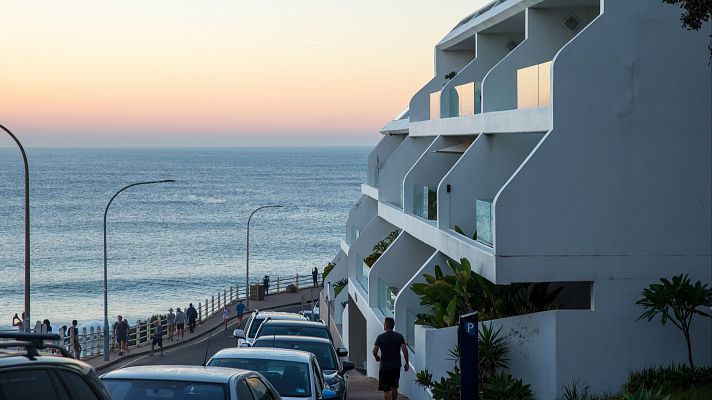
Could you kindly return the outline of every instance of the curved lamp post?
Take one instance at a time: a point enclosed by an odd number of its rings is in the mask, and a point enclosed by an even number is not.
[[[110,206],[115,198],[122,192],[134,186],[143,185],[163,183],[171,183],[176,181],[174,180],[162,180],[160,181],[151,181],[134,183],[124,187],[114,194],[109,201],[104,212],[103,227],[104,260],[104,358],[105,362],[109,360],[109,351],[110,346],[109,339],[108,308],[107,259],[107,214]]]
[[[23,158],[24,166],[25,212],[25,243],[24,247],[25,259],[24,297],[24,318],[22,327],[24,332],[29,332],[30,328],[30,204],[29,181],[29,170],[27,157],[24,149],[21,143],[12,132],[2,125],[0,125],[0,128],[10,135],[19,147]]]
[[[246,254],[246,288],[245,293],[246,291],[246,310],[250,310],[249,305],[250,298],[249,287],[249,242],[250,222],[253,215],[258,211],[265,208],[279,208],[284,207],[281,205],[268,205],[259,207],[253,211],[250,215],[248,219],[247,226]]]

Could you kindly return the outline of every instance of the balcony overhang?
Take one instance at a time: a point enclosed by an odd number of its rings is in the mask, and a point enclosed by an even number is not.
[[[491,112],[464,116],[414,122],[410,124],[409,136],[463,135],[507,133],[536,133],[547,132],[552,128],[551,107],[540,107]]]
[[[404,118],[406,119],[393,120],[389,122],[382,128],[381,127],[380,133],[387,135],[407,135],[409,132],[409,118]]]

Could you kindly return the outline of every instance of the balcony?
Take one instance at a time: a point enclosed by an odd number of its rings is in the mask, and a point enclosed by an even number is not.
[[[486,200],[478,199],[475,203],[476,225],[476,240],[479,242],[491,247],[493,246],[493,235],[492,231],[493,215],[493,207],[492,200]]]
[[[437,188],[435,187],[418,184],[414,184],[414,194],[413,213],[422,218],[429,220],[437,220]]]
[[[362,262],[361,266],[361,270],[357,271],[356,278],[360,285],[367,294],[369,291],[369,280],[368,275],[370,271],[370,267],[364,262]]]
[[[396,295],[398,292],[398,288],[392,287],[385,284],[383,280],[379,279],[378,284],[378,307],[385,317],[394,317],[394,311]]]
[[[551,67],[552,61],[546,62],[517,70],[517,108],[520,109],[538,107],[547,107],[551,105]]]

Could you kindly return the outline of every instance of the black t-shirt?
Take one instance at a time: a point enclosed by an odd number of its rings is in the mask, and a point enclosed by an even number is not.
[[[402,345],[405,344],[405,338],[400,334],[393,331],[386,331],[378,336],[374,344],[380,348],[381,355],[380,368],[383,369],[398,369],[402,366],[401,361],[400,350]]]

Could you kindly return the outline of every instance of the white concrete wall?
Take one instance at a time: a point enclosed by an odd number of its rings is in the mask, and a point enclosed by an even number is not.
[[[447,376],[447,372],[452,370],[456,364],[451,358],[448,351],[457,345],[457,326],[438,329],[422,325],[415,325],[416,352],[415,363],[415,368],[418,372],[427,368],[433,376],[433,380],[440,380],[441,377]]]
[[[545,62],[550,61],[561,47],[574,36],[562,26],[562,21],[570,14],[574,13],[585,26],[598,15],[598,9],[588,8],[562,7],[541,9],[527,8],[526,13],[526,39],[493,68],[488,73],[484,79],[482,91],[484,112],[517,109],[517,70],[526,67]]]
[[[373,187],[378,187],[380,170],[381,170],[390,156],[402,141],[405,135],[384,135],[382,138],[369,155],[368,162],[368,184]]]
[[[352,245],[352,232],[354,228],[358,229],[360,233],[370,220],[376,216],[377,212],[377,201],[368,196],[362,195],[350,211],[346,224],[345,240],[347,244]]]
[[[479,135],[475,141],[446,176],[442,179],[438,193],[438,216],[440,229],[449,230],[455,225],[460,226],[470,239],[475,232],[475,199],[493,199],[497,193],[531,152],[544,134],[530,133],[528,134],[511,134]],[[452,191],[448,194],[445,189],[449,183]]]
[[[454,137],[438,136],[408,172],[404,178],[403,208],[406,213],[414,214],[414,185],[424,186],[425,185],[437,189],[438,185],[442,178],[450,169],[460,157],[460,154],[435,152],[437,150],[456,145],[466,140],[471,137]]]
[[[408,171],[431,144],[435,137],[422,137],[418,138],[406,137],[388,159],[381,171],[379,182],[379,200],[401,205],[401,198],[402,180]]]
[[[357,278],[362,272],[364,258],[371,254],[374,244],[383,239],[391,232],[397,228],[386,221],[377,217],[371,220],[368,225],[364,228],[359,238],[351,245],[348,260],[348,274],[349,280],[353,282],[354,289],[358,290],[359,294],[351,293],[352,297],[359,295],[367,300],[367,293],[357,280]]]

